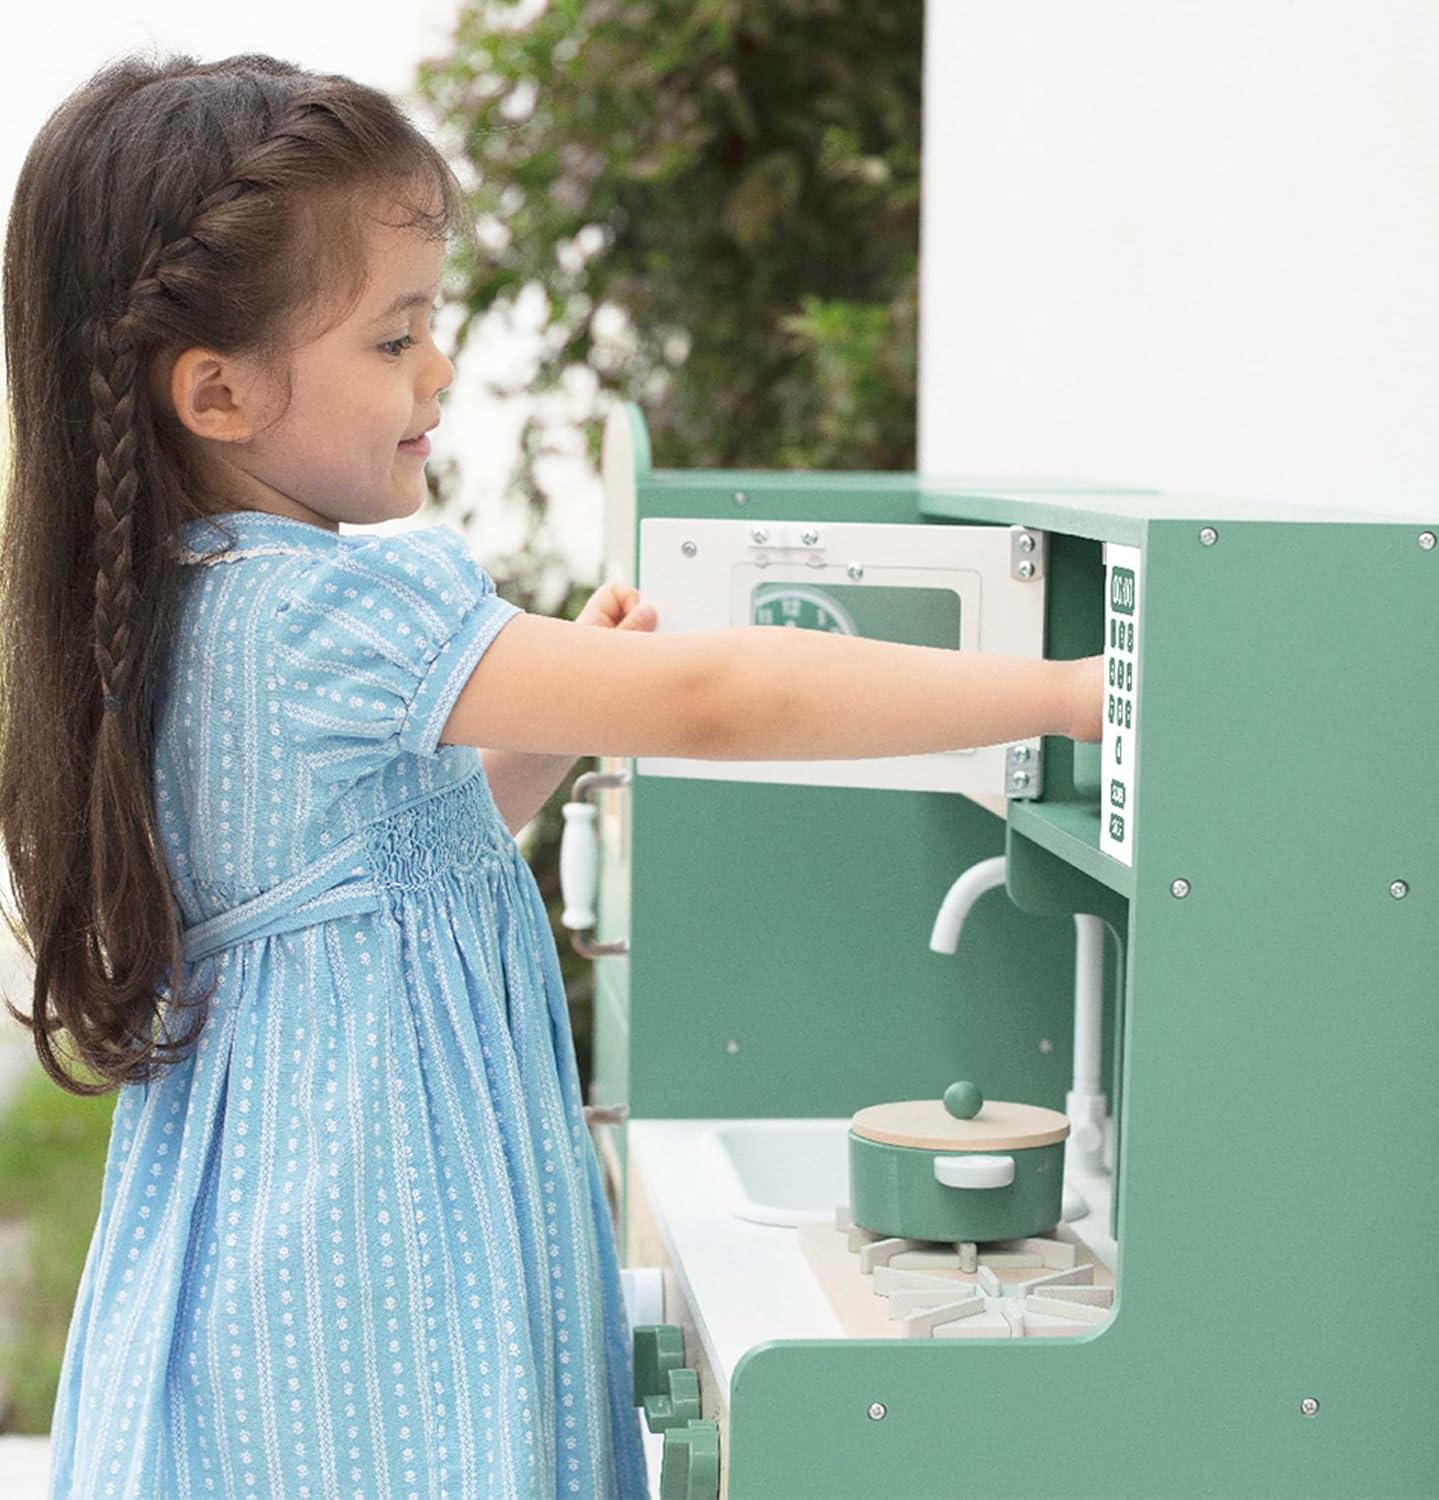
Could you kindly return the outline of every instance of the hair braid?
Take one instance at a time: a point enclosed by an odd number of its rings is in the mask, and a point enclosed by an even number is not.
[[[131,621],[137,598],[132,566],[131,525],[139,484],[137,421],[145,415],[138,410],[144,400],[135,343],[134,321],[126,314],[109,327],[98,321],[92,331],[91,393],[94,409],[92,432],[96,455],[94,512],[96,573],[94,614],[96,662],[106,711],[118,711],[128,689],[133,664]]]

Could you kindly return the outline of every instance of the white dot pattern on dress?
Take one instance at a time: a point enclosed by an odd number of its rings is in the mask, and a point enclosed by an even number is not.
[[[243,513],[225,517],[236,543],[225,552],[204,522],[184,529],[183,612],[156,717],[156,805],[177,898],[189,927],[221,917],[304,871],[328,852],[352,885],[358,870],[342,857],[358,835],[377,907],[321,919],[292,911],[200,962],[220,983],[201,1041],[189,1059],[118,1095],[99,1216],[72,1323],[52,1434],[54,1497],[425,1497],[639,1496],[646,1492],[614,1245],[594,1155],[584,1126],[558,963],[537,889],[495,809],[476,750],[437,743],[449,709],[485,648],[514,613],[448,527],[384,536],[341,536],[286,518]]]

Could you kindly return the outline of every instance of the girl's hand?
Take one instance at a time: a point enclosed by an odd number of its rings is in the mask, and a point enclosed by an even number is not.
[[[592,595],[576,618],[576,624],[628,630],[653,631],[657,623],[657,613],[654,606],[647,601],[641,601],[638,590],[631,586],[617,583],[610,583],[603,586]]]

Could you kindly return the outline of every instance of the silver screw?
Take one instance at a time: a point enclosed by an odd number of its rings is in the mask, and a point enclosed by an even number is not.
[[[1033,551],[1035,546],[1035,541],[1032,535],[1025,533],[1021,533],[1017,539],[1016,545],[1019,551],[1027,553]]]
[[[1016,572],[1017,576],[1023,580],[1027,580],[1035,575],[1035,566],[1033,562],[1027,559],[1022,561],[1017,565]]]
[[[753,527],[751,534],[752,542],[756,545],[763,545],[767,543],[769,534],[765,528],[761,527]]]
[[[886,1416],[887,1410],[886,1406],[882,1403],[878,1402],[872,1402],[868,1408],[868,1415],[870,1419],[876,1421],[881,1420]]]
[[[1407,882],[1401,879],[1392,882],[1389,888],[1391,896],[1397,900],[1404,899],[1409,892],[1409,887]]]
[[[736,1055],[740,1050],[740,1045],[737,1040],[732,1039],[727,1041],[725,1049],[728,1055]]]
[[[1434,550],[1436,543],[1436,537],[1435,533],[1428,531],[1420,532],[1419,539],[1418,538],[1421,549],[1428,551]]]
[[[681,550],[683,555],[688,558],[696,557],[698,549],[696,544],[692,541],[685,541],[682,545]]]
[[[1199,538],[1203,546],[1212,546],[1217,542],[1218,534],[1216,529],[1211,527],[1203,527],[1199,534]]]
[[[1017,771],[1010,776],[1010,787],[1017,791],[1027,788],[1030,784],[1031,779],[1029,773],[1022,771]]]
[[[1038,1044],[1040,1053],[1047,1055],[1052,1053],[1054,1048],[1054,1044],[1052,1040],[1048,1038],[1042,1038]]]
[[[743,506],[747,504],[749,498],[747,492],[739,491],[734,493],[733,497],[734,503],[738,506]]]
[[[1015,762],[1020,764],[1027,763],[1031,757],[1031,750],[1029,746],[1025,745],[1018,745],[1012,748],[1012,756]]]
[[[1172,896],[1182,900],[1190,894],[1191,888],[1189,881],[1183,878],[1176,878],[1172,883],[1170,888]]]
[[[854,581],[858,581],[863,577],[864,571],[863,566],[857,563],[850,563],[847,567],[846,571],[849,578]]]
[[[802,533],[801,540],[804,546],[816,546],[819,540],[819,534],[817,530],[813,529],[807,529]]]
[[[1300,1406],[1301,1413],[1306,1417],[1314,1417],[1319,1409],[1319,1403],[1317,1399],[1311,1397],[1302,1399]]]

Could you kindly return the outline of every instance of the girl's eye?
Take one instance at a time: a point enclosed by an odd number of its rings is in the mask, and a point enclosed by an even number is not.
[[[396,359],[406,350],[414,346],[417,341],[408,334],[401,337],[383,342],[378,345],[379,349],[388,356]]]

